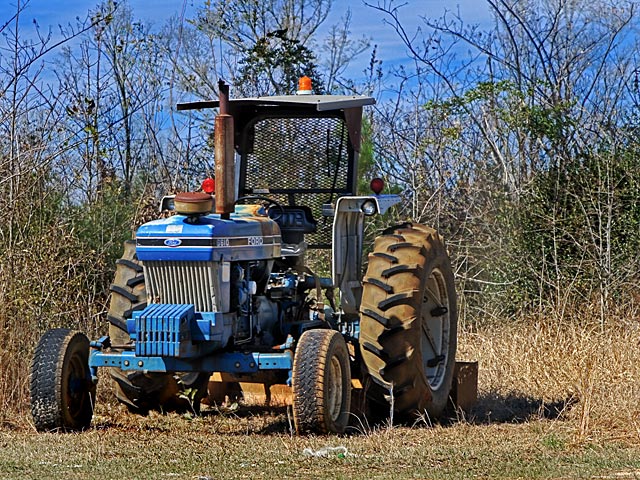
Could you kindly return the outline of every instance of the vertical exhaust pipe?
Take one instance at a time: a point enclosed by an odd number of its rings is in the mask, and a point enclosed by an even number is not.
[[[230,213],[234,212],[236,199],[235,194],[234,128],[233,116],[229,114],[229,87],[223,80],[219,80],[219,114],[215,117],[214,134],[215,168],[216,191],[215,196],[215,212],[228,220]]]

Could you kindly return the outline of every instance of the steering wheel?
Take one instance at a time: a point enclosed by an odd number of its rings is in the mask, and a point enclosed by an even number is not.
[[[269,216],[269,212],[272,205],[279,210],[279,215],[271,217],[268,217],[275,221],[276,221],[282,217],[285,213],[284,207],[278,202],[270,198],[265,196],[253,195],[238,197],[234,203],[234,205],[242,201],[249,200],[260,200],[267,203],[265,207],[267,211],[267,216]]]

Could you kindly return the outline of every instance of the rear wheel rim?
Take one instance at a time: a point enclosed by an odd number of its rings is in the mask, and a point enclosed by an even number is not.
[[[445,379],[448,361],[450,326],[449,300],[445,278],[440,269],[434,268],[427,280],[422,300],[421,313],[421,328],[422,332],[421,345],[423,366],[428,384],[432,390],[438,390],[442,385]]]

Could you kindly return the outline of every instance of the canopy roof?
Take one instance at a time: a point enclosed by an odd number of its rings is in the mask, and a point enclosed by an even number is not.
[[[241,109],[253,107],[290,107],[314,110],[319,112],[335,110],[339,110],[375,104],[375,98],[364,96],[328,95],[287,95],[285,96],[270,96],[249,98],[229,99],[229,106],[231,111]],[[177,110],[184,110],[214,108],[219,107],[219,101],[197,101],[199,102],[181,103],[177,104]]]

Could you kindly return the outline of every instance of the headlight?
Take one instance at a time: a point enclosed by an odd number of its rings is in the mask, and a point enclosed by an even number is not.
[[[377,212],[376,203],[372,200],[368,200],[363,203],[361,207],[361,211],[367,216],[369,216],[373,215]]]

